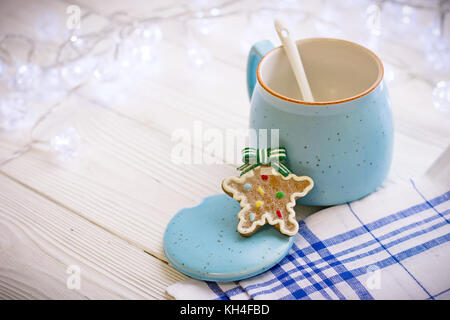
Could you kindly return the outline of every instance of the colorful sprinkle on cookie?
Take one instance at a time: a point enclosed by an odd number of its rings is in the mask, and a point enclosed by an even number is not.
[[[276,197],[279,199],[285,198],[283,197],[285,196],[284,192],[280,191],[276,193]]]
[[[225,179],[222,184],[223,191],[240,202],[241,210],[238,214],[239,221],[237,231],[243,236],[249,237],[256,232],[259,228],[268,223],[272,225],[282,233],[288,236],[294,236],[298,231],[299,226],[293,209],[296,199],[305,196],[313,188],[314,182],[310,177],[304,176],[298,176],[291,173],[285,176],[269,166],[265,166],[261,165],[247,172],[239,177],[230,177]],[[250,190],[246,190],[245,185],[258,186]],[[271,178],[266,174],[269,170]],[[261,179],[268,182],[262,183]],[[257,185],[261,184],[261,188]]]
[[[280,210],[278,209],[276,212],[277,216],[280,218],[282,218],[282,214]]]

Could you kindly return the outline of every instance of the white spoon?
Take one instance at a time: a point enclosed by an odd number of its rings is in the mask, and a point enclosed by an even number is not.
[[[303,97],[304,101],[311,102],[315,102],[308,82],[300,55],[296,45],[290,35],[290,32],[280,20],[276,19],[274,22],[275,28],[282,43],[286,53],[292,69],[293,69],[300,91]]]

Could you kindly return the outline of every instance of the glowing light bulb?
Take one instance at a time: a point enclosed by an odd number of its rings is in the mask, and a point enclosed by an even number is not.
[[[139,52],[140,58],[143,62],[148,62],[153,60],[156,58],[156,54],[154,49],[152,46],[148,45],[143,45],[139,48]]]
[[[205,48],[201,47],[194,47],[194,46],[188,48],[187,54],[189,62],[193,67],[197,68],[201,68],[211,60],[211,56],[209,51]]]
[[[395,72],[394,68],[391,64],[385,63],[384,64],[384,78],[388,83],[394,81],[395,79]]]
[[[73,127],[69,127],[51,139],[50,143],[52,150],[57,154],[58,158],[64,161],[70,161],[77,157],[79,154],[81,146],[81,138],[77,130]]]
[[[141,39],[148,45],[155,45],[159,43],[162,40],[163,36],[162,30],[159,25],[152,23],[148,23],[150,24],[143,24],[140,30]]]
[[[393,39],[398,39],[397,41],[414,46],[418,45],[418,38],[425,29],[422,25],[424,20],[429,20],[425,10],[417,9],[411,6],[402,4],[404,2],[396,1],[385,1],[382,5],[381,17],[382,23],[381,27],[386,36]]]
[[[95,62],[93,59],[85,58],[84,59],[80,59],[70,63],[61,68],[61,77],[69,87],[76,87],[84,82],[88,81],[93,74],[95,66]]]
[[[141,49],[138,43],[130,39],[126,39],[122,44],[119,50],[119,62],[120,66],[126,69],[132,68],[135,69],[138,64],[142,62]]]
[[[14,90],[23,91],[30,91],[35,89],[40,82],[41,71],[39,67],[29,64],[22,64],[17,66],[14,76],[12,80],[12,86]]]
[[[190,23],[190,28],[192,33],[195,34],[202,36],[206,36],[211,34],[215,31],[217,27],[217,23],[216,19],[206,18],[197,18],[199,19],[192,20]]]
[[[209,11],[211,15],[216,17],[221,15],[222,13],[221,9],[217,8],[211,8],[213,9],[209,9],[211,10]]]
[[[427,46],[425,54],[427,62],[433,69],[439,72],[445,73],[450,71],[450,47],[448,43],[443,39],[436,39],[435,41],[431,41],[429,45]]]
[[[450,82],[448,81],[439,81],[436,85],[432,93],[432,98],[434,106],[439,110],[449,114],[450,110]]]
[[[161,28],[156,23],[142,23],[135,28],[129,37],[123,40],[119,48],[119,64],[124,68],[131,68],[129,67],[137,68],[143,63],[147,63],[156,61],[157,55],[157,44],[162,40],[163,36]]]
[[[93,72],[93,74],[96,80],[101,81],[111,81],[116,79],[119,73],[119,69],[115,62],[112,58],[105,58],[103,59],[99,59],[99,60]]]
[[[131,65],[131,60],[126,58],[123,58],[120,63],[122,67],[127,68],[129,68]]]

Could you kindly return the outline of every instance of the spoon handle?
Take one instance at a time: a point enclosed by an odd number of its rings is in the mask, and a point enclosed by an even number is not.
[[[304,100],[308,102],[315,102],[308,82],[300,55],[296,45],[290,35],[290,32],[280,20],[276,19],[274,23],[275,24],[275,28],[282,43],[295,76],[302,95]]]

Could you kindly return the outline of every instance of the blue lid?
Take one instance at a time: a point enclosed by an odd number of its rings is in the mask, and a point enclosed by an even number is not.
[[[273,226],[265,225],[249,238],[243,237],[236,231],[238,219],[237,215],[241,208],[238,202],[225,194],[205,198],[202,203],[195,207],[183,209],[176,214],[168,224],[164,237],[164,251],[169,262],[179,271],[191,277],[203,280],[216,281],[233,281],[248,278],[264,272],[276,264],[287,254],[293,243],[293,237],[287,237],[276,230]]]

